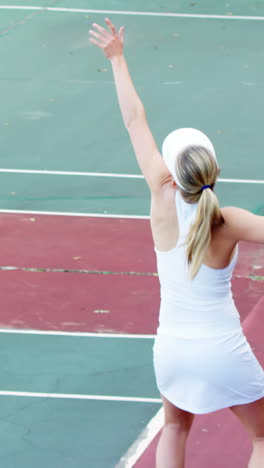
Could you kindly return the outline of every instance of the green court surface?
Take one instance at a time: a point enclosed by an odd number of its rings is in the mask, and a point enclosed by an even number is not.
[[[72,221],[71,215],[84,215],[149,217],[150,193],[143,179],[128,177],[140,174],[117,104],[111,67],[100,51],[89,43],[88,32],[93,22],[102,23],[107,14],[118,26],[125,25],[125,54],[138,91],[145,105],[150,125],[159,147],[167,133],[178,127],[196,127],[207,133],[214,143],[221,168],[221,178],[233,180],[219,182],[216,189],[221,205],[236,205],[264,215],[263,188],[264,159],[263,154],[264,63],[263,45],[264,1],[230,0],[224,3],[217,0],[159,1],[155,0],[127,2],[119,0],[17,0],[15,9],[7,9],[14,3],[0,1],[0,52],[2,58],[0,76],[1,105],[0,110],[0,212],[65,214],[62,232]],[[10,323],[1,323],[1,361],[0,462],[3,468],[32,467],[69,468],[87,466],[94,468],[133,468],[129,461],[121,466],[119,462],[134,442],[138,443],[144,429],[160,409],[160,401],[155,382],[152,360],[153,337],[118,337],[87,334],[73,335],[5,332]],[[43,239],[58,255],[62,269],[66,267],[66,242],[62,235],[63,250],[48,235],[48,229],[43,222]],[[14,242],[18,263],[27,269],[26,252]],[[21,223],[14,224],[29,245],[33,240]],[[29,277],[23,278],[25,289],[30,296],[36,285]],[[111,245],[114,257],[117,243],[125,237],[121,228]],[[240,276],[254,289],[253,281],[245,268]],[[98,283],[93,292],[102,290],[102,271],[97,271]],[[47,269],[45,274],[55,290],[54,274]],[[87,273],[87,305],[91,299],[89,288],[92,282]],[[105,240],[100,245],[101,252],[109,247],[106,227]],[[18,9],[23,6],[48,7],[52,9]],[[142,301],[134,284],[133,299]],[[10,247],[7,228],[4,248]],[[12,292],[16,284],[10,274],[9,279]],[[79,282],[76,293],[86,290]],[[66,287],[66,281],[61,280],[60,291]],[[114,294],[115,290],[109,281],[108,289]],[[78,232],[71,242],[78,244]],[[135,304],[138,321],[142,320]],[[49,313],[49,303],[42,299]],[[174,14],[192,15],[178,18]],[[41,315],[37,303],[35,313]],[[224,15],[215,19],[209,15]],[[72,324],[75,317],[66,318]],[[33,170],[47,173],[29,173]],[[247,15],[244,19],[234,15]]]
[[[81,336],[37,335],[27,334],[1,333],[1,425],[0,429],[2,444],[0,455],[0,464],[6,468],[17,466],[33,466],[36,462],[40,468],[48,466],[54,468],[80,466],[91,466],[111,468],[115,466],[149,421],[160,408],[159,402],[150,399],[159,398],[153,375],[152,364],[152,353],[153,339],[120,338]],[[15,396],[5,395],[10,389],[14,392],[37,392],[35,397],[22,394]],[[60,398],[49,398],[45,395],[37,397],[38,393],[60,394]],[[150,402],[138,401],[129,401],[130,397],[149,398]],[[91,399],[81,399],[82,395],[90,395]],[[110,401],[100,400],[100,397],[108,396]],[[111,400],[113,394],[117,401]]]
[[[20,28],[12,30],[8,35],[3,35],[0,42],[3,55],[7,49],[9,54],[5,61],[5,67],[1,74],[2,103],[0,114],[2,145],[1,167],[13,168],[113,172],[139,172],[125,131],[122,124],[116,100],[110,65],[97,50],[87,43],[88,30],[93,20],[102,21],[101,14],[88,19],[82,14],[56,13],[46,12],[37,14],[28,24],[24,25],[22,38]],[[204,20],[146,17],[117,17],[118,22],[127,24],[127,55],[136,84],[146,106],[151,126],[159,144],[170,130],[179,126],[195,126],[203,129],[210,135],[216,146],[222,168],[222,177],[255,178],[263,168],[263,158],[258,157],[262,147],[262,120],[264,67],[262,58],[262,23],[244,22],[227,23],[223,20]],[[248,164],[248,158],[252,156],[252,150],[256,156],[254,167]],[[30,48],[30,55],[22,52]],[[11,13],[2,11],[3,16]],[[22,14],[16,11],[11,14]]]
[[[31,211],[70,212],[108,214],[140,215],[147,216],[149,213],[150,201],[148,188],[143,180],[137,179],[123,179],[92,177],[49,175],[15,174],[5,174],[0,175],[0,209],[26,210]],[[222,205],[237,205],[259,214],[263,213],[264,207],[262,200],[263,190],[263,184],[241,184],[219,183],[216,189],[217,194]]]
[[[110,65],[99,51],[88,43],[88,31],[93,21],[103,22],[103,14],[44,11],[1,10],[2,34],[0,45],[5,61],[0,80],[2,103],[0,111],[1,139],[1,168],[140,174],[118,110]],[[263,21],[257,21],[139,16],[124,15],[112,16],[117,23],[127,25],[126,53],[136,85],[146,107],[151,127],[159,145],[168,132],[179,126],[191,126],[203,129],[214,142],[222,170],[221,178],[260,179],[264,169],[262,127],[264,67],[263,63],[262,38]],[[0,209],[23,209],[92,212],[149,215],[149,195],[143,181],[130,181],[119,179],[95,180],[88,176],[84,180],[68,176],[30,176],[30,181],[25,175],[9,176],[3,173],[1,177]],[[259,213],[259,204],[253,199],[260,198],[262,188],[253,185],[238,187],[231,185],[218,186],[222,204],[235,204]],[[11,192],[17,192],[17,196],[9,195],[5,187],[13,186]],[[70,7],[70,2],[60,2],[57,6]],[[186,3],[179,4],[179,10],[184,12]],[[153,9],[158,5],[150,3],[147,10]],[[86,2],[82,2],[74,7],[84,7]],[[50,194],[42,194],[49,186]],[[106,8],[111,6],[111,2],[104,2]],[[212,2],[214,13],[217,2]],[[165,9],[171,11],[168,1]],[[135,194],[139,194],[138,204]],[[203,9],[210,4],[204,3]]]
[[[121,338],[76,336],[43,335],[7,333],[1,333],[2,358],[1,375],[1,390],[9,390],[35,392],[42,392],[109,395],[134,397],[159,398],[154,379],[152,365],[152,354],[153,338]]]
[[[162,3],[158,0],[148,0],[143,3],[139,0],[135,0],[132,2],[121,0],[90,0],[87,6],[87,0],[58,0],[56,1],[48,0],[43,1],[39,0],[31,1],[33,0],[18,0],[14,3],[17,5],[34,5],[76,8],[107,10],[147,11],[181,13],[190,13],[217,14],[250,15],[254,15],[259,16],[264,14],[264,9],[263,0],[253,1],[249,2],[248,0],[230,0],[227,2],[220,2],[217,0],[193,0],[178,0],[174,2],[170,0],[164,0]],[[6,5],[10,2],[0,2]]]
[[[98,401],[100,402],[77,400],[57,400],[46,398],[38,398],[22,397],[18,398],[1,396],[1,435],[2,445],[0,457],[1,466],[8,468],[32,466],[56,468],[71,468],[75,466],[88,466],[100,468],[114,468],[121,457],[155,413],[158,408],[157,404],[142,405],[141,403]]]

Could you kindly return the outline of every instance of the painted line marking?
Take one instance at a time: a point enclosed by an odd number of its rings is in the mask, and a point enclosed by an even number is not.
[[[45,268],[38,268],[11,266],[0,266],[0,271],[12,271],[16,270],[34,272],[42,272],[47,273],[45,272],[66,273],[90,274],[103,275],[120,275],[137,276],[141,276],[158,277],[158,272],[145,272],[123,271],[114,271],[92,270],[65,269]],[[248,274],[250,275],[245,275],[233,274],[233,278],[239,278],[250,279],[254,281],[264,281],[264,276],[258,275]],[[261,266],[256,268],[262,268]]]
[[[143,430],[138,437],[118,463],[115,468],[133,468],[135,464],[148,447],[152,441],[161,429],[163,425],[164,415],[164,411],[161,407],[156,414],[149,422]]]
[[[89,400],[108,401],[129,402],[150,403],[154,403],[161,404],[162,400],[158,398],[151,398],[129,397],[108,396],[100,395],[93,395],[71,394],[48,393],[32,392],[8,391],[0,391],[0,396],[11,396],[28,397],[47,398],[70,399]]]
[[[146,276],[158,276],[158,272],[146,272],[124,271],[112,271],[96,270],[74,269],[66,268],[62,269],[54,268],[28,267],[7,266],[0,266],[0,271],[8,271],[17,270],[33,272],[40,272],[71,273],[88,274],[105,275],[111,275]]]
[[[107,333],[81,332],[71,332],[51,330],[37,330],[21,329],[17,329],[1,328],[0,333],[19,334],[37,335],[56,336],[80,337],[108,338],[136,339],[155,339],[156,335],[146,334],[129,334]]]
[[[19,214],[42,215],[68,216],[87,217],[102,218],[125,219],[144,219],[149,220],[150,218],[149,216],[143,215],[135,215],[115,214],[111,214],[103,213],[105,214],[97,213],[81,213],[73,212],[39,211],[22,210],[2,209],[0,207],[0,214]]]
[[[7,173],[17,173],[28,174],[51,175],[59,175],[82,176],[100,177],[121,178],[129,178],[144,179],[143,175],[127,174],[114,173],[86,172],[63,171],[41,170],[34,170],[18,169],[14,169],[0,168],[0,172]]]
[[[141,179],[144,180],[144,176],[140,174],[113,173],[97,172],[85,172],[63,171],[41,170],[14,169],[0,168],[0,173],[16,173],[27,174],[50,175],[56,175],[79,176],[97,177],[118,178]],[[242,179],[224,178],[220,178],[216,181],[223,183],[234,183],[257,184],[264,184],[264,180],[252,179]]]
[[[156,17],[169,17],[197,19],[215,19],[234,20],[238,20],[263,21],[264,17],[262,16],[233,15],[229,13],[222,15],[199,14],[171,13],[136,11],[110,10],[83,9],[77,8],[62,8],[54,7],[32,6],[19,6],[1,5],[0,9],[21,10],[27,10],[50,11],[56,12],[77,13],[104,14],[115,15],[143,16]]]
[[[0,271],[12,271],[17,270],[29,272],[35,272],[39,273],[39,272],[66,273],[90,274],[103,275],[116,275],[141,276],[158,277],[158,272],[151,272],[117,271],[90,270],[65,269],[45,268],[38,268],[10,266],[0,266]],[[264,276],[251,274],[247,275],[240,275],[234,273],[232,278],[239,278],[250,279],[254,281],[264,281]],[[256,269],[261,268],[261,266],[257,267]]]

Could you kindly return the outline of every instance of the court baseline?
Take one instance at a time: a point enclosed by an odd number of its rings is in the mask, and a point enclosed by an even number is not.
[[[8,396],[25,397],[48,398],[60,398],[69,399],[90,400],[107,401],[130,402],[155,403],[161,404],[161,399],[157,398],[124,397],[114,396],[93,395],[71,394],[52,393],[34,392],[27,392],[5,391],[0,391],[0,396]]]
[[[52,175],[80,176],[99,177],[117,178],[140,179],[144,179],[144,176],[140,174],[128,174],[108,173],[86,172],[64,171],[40,170],[20,169],[16,169],[0,168],[0,173],[14,173],[29,174]],[[231,183],[260,184],[264,184],[264,180],[258,179],[245,179],[223,178],[219,178],[217,181],[221,183]]]
[[[59,12],[78,13],[104,14],[115,15],[145,16],[166,17],[186,18],[203,19],[225,19],[239,20],[260,21],[264,21],[264,16],[257,16],[235,15],[228,14],[226,15],[193,14],[175,13],[148,12],[140,11],[113,10],[107,10],[85,9],[63,8],[53,7],[31,6],[19,6],[1,5],[0,9],[28,10],[49,11]]]

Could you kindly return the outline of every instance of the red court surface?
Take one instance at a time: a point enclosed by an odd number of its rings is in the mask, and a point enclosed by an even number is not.
[[[158,278],[153,276],[107,275],[73,273],[15,271],[0,271],[1,285],[0,295],[1,307],[1,314],[0,327],[51,330],[119,333],[155,334],[158,321],[159,295]],[[242,316],[246,316],[248,312],[263,293],[263,283],[246,279],[242,278],[233,280],[236,302]]]
[[[45,215],[3,214],[0,217],[1,265],[10,265],[43,268],[58,268],[119,271],[156,272],[156,265],[149,220],[141,219],[123,219],[89,217]],[[240,256],[235,274],[247,276],[251,274],[264,275],[264,246],[260,244],[241,243]],[[73,259],[80,256],[78,260]]]
[[[88,217],[9,214],[0,214],[1,265],[27,266],[41,268],[57,268],[119,271],[152,272],[156,271],[155,259],[151,237],[149,221],[142,219],[120,219]],[[73,259],[79,257],[77,261]]]
[[[226,409],[214,413],[196,416],[187,445],[186,468],[202,468],[206,467],[221,468],[247,468],[248,464],[248,460],[251,452],[251,443],[248,435],[244,428],[230,410]],[[259,301],[243,324],[245,333],[257,357],[264,367],[263,315],[264,303],[264,296]],[[159,433],[149,447],[135,465],[135,468],[146,468],[155,466],[155,452],[158,439],[160,435]]]
[[[51,330],[99,332],[110,333],[154,333],[158,318],[159,291],[157,277],[142,276],[84,274],[45,272],[32,272],[16,270],[14,271],[0,271],[1,291],[0,289],[1,312],[0,327]]]
[[[152,276],[156,271],[155,257],[148,220],[35,215],[1,214],[0,221],[1,260],[0,267],[8,267],[71,270],[89,270],[91,273],[43,271],[35,272],[20,270],[0,271],[2,287],[0,293],[2,307],[1,320],[1,327],[77,331],[124,333],[154,334],[157,326],[159,301],[159,288],[157,276]],[[263,275],[264,253],[264,245],[240,243],[240,255],[233,281],[234,296],[242,321],[263,294],[263,281],[259,278]],[[109,274],[92,273],[96,271],[105,271]],[[128,274],[132,272],[142,273],[138,275]]]

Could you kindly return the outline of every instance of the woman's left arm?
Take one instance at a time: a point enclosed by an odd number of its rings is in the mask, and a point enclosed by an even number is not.
[[[167,182],[171,180],[171,175],[166,166],[161,156],[147,122],[145,110],[143,104],[138,95],[132,81],[123,52],[123,39],[124,27],[120,28],[119,32],[117,33],[114,26],[108,18],[106,22],[110,29],[110,32],[94,22],[93,26],[95,30],[90,30],[90,41],[99,47],[103,50],[107,58],[111,61],[119,104],[125,126],[128,131],[136,156],[139,166],[151,191],[156,193]]]

